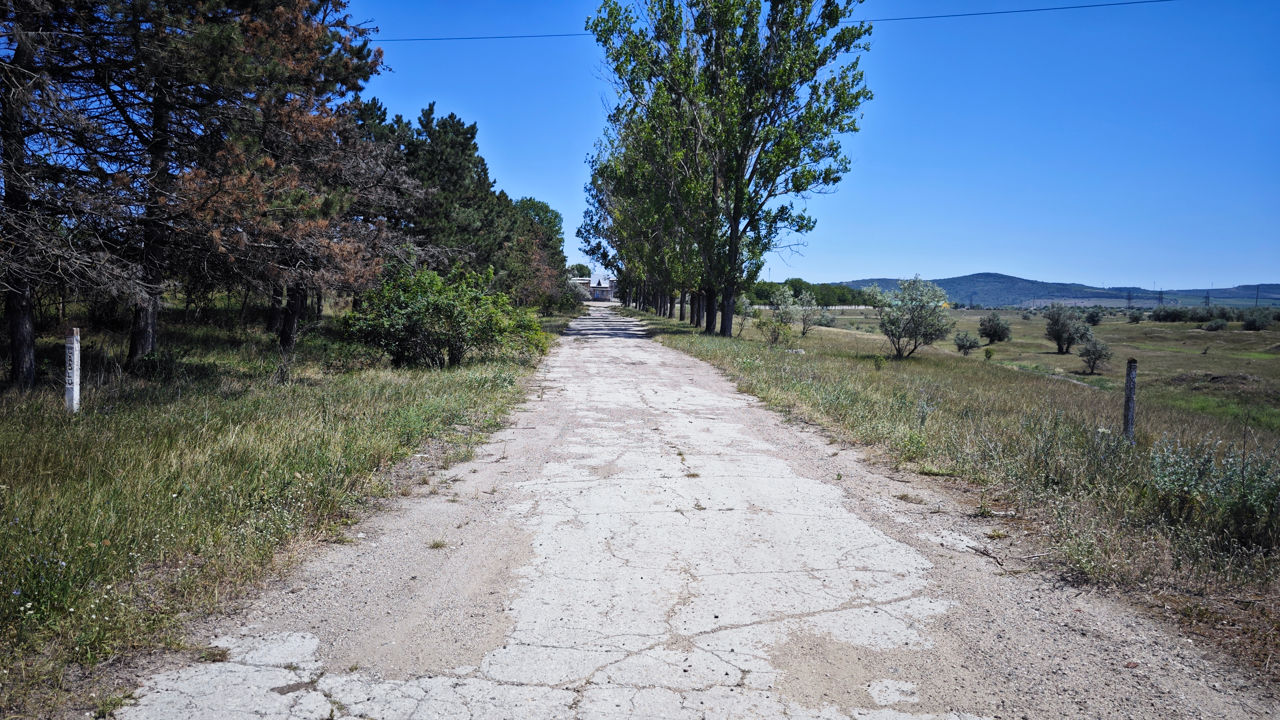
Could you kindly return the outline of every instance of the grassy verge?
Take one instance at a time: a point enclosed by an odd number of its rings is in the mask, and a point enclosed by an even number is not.
[[[46,387],[28,395],[0,394],[0,703],[0,715],[41,715],[56,704],[68,668],[86,668],[129,649],[172,643],[183,614],[208,610],[262,574],[284,542],[307,533],[331,537],[368,499],[391,491],[385,470],[427,442],[447,459],[461,457],[501,420],[520,396],[532,359],[507,358],[446,370],[391,369],[368,351],[320,328],[302,340],[287,385],[272,380],[279,358],[272,336],[249,332],[177,327],[162,338],[164,349],[141,377],[118,374],[119,340],[107,335],[86,336],[83,411],[71,417],[55,388]],[[40,349],[57,353],[52,339]]]
[[[1138,444],[1132,448],[1119,434],[1121,393],[938,350],[904,362],[884,362],[881,341],[867,334],[818,328],[797,343],[804,354],[790,353],[757,340],[749,328],[739,340],[704,336],[676,323],[646,316],[661,342],[711,363],[773,407],[822,426],[850,441],[878,447],[888,461],[931,475],[958,476],[983,488],[978,514],[1009,507],[1044,530],[1044,541],[1062,568],[1080,580],[1124,587],[1179,615],[1189,628],[1224,641],[1235,652],[1275,672],[1271,659],[1280,647],[1280,441],[1269,428],[1213,412],[1200,412],[1169,403],[1140,402]]]

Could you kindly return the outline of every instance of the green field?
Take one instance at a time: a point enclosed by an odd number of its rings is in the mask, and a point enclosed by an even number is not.
[[[1239,323],[1230,323],[1227,330],[1213,332],[1199,329],[1196,323],[1129,323],[1121,310],[1107,316],[1092,332],[1110,346],[1116,357],[1095,375],[1087,375],[1078,356],[1057,354],[1052,343],[1044,337],[1044,320],[1035,314],[1025,321],[1018,310],[999,313],[1012,326],[1012,341],[994,345],[992,362],[1010,368],[1089,384],[1105,391],[1123,386],[1126,359],[1138,359],[1140,396],[1144,407],[1149,405],[1186,410],[1227,421],[1212,432],[1232,434],[1242,430],[1263,431],[1273,437],[1280,432],[1280,325],[1265,331],[1242,331]],[[862,329],[851,342],[866,347],[867,352],[885,352],[873,310],[837,310],[837,329]],[[956,323],[955,332],[967,331],[977,336],[979,319],[991,311],[959,310],[950,313]],[[957,355],[949,339],[928,350],[926,354]],[[968,357],[956,361],[984,361],[981,349]]]
[[[1111,367],[1097,376],[1085,375],[1079,357],[1057,354],[1043,334],[1043,320],[1010,315],[1014,341],[993,346],[993,359],[985,360],[982,348],[965,358],[947,340],[904,361],[886,360],[887,343],[875,329],[874,311],[854,311],[841,315],[835,328],[816,328],[794,344],[801,354],[766,344],[751,326],[735,339],[697,334],[685,325],[645,316],[661,342],[710,362],[774,408],[824,427],[841,439],[869,447],[871,456],[926,475],[950,477],[975,491],[973,512],[1014,511],[1019,524],[1035,528],[1050,566],[1079,581],[1119,587],[1186,622],[1190,629],[1217,638],[1239,655],[1266,665],[1280,647],[1280,433],[1277,426],[1280,332],[1200,331],[1189,325],[1131,324],[1112,316],[1094,330],[1117,354]],[[1133,447],[1121,437],[1123,368],[1128,355],[1139,360],[1137,443]],[[978,312],[953,312],[958,329],[976,332]]]

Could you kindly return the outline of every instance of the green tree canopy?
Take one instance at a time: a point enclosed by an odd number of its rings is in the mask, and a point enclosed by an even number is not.
[[[661,284],[695,282],[708,304],[707,330],[712,331],[716,305],[722,310],[721,335],[732,335],[734,298],[758,274],[764,255],[814,227],[814,220],[797,207],[793,198],[834,186],[848,167],[839,137],[857,130],[860,104],[870,98],[858,61],[871,26],[848,21],[857,1],[651,0],[636,9],[617,0],[606,0],[588,26],[603,47],[620,98],[593,166],[589,208],[583,228],[584,250],[604,263],[613,263],[622,279],[634,276]],[[691,272],[671,259],[697,262]]]
[[[895,360],[909,357],[919,348],[946,338],[954,324],[948,317],[945,308],[947,297],[945,291],[935,284],[922,279],[917,275],[913,279],[900,281],[898,289],[888,294],[888,305],[881,310],[880,327],[893,348]]]

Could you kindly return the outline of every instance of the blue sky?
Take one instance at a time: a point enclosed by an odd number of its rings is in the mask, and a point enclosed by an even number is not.
[[[764,277],[775,280],[796,276],[819,282],[919,274],[933,279],[991,270],[1039,280],[1177,288],[1280,282],[1280,44],[1280,0],[1177,0],[1160,4],[989,17],[879,23],[863,65],[874,99],[865,105],[861,131],[844,142],[854,167],[835,192],[806,201],[818,229],[801,238],[806,247],[770,257]],[[564,214],[569,261],[582,260],[573,233],[582,217],[588,157],[612,99],[599,51],[590,37],[550,39],[380,43],[391,70],[371,82],[366,92],[412,120],[428,102],[478,125],[479,146],[499,187],[514,197],[532,195]],[[349,9],[354,18],[380,27],[380,38],[578,32],[598,2],[403,2],[355,0]],[[858,14],[866,18],[1079,4],[1085,0],[868,0]]]

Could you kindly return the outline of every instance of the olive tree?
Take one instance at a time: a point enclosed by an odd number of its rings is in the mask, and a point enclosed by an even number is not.
[[[802,291],[797,299],[798,309],[798,317],[801,324],[801,336],[804,337],[819,320],[822,314],[822,310],[818,305],[814,295],[812,291],[806,289]]]
[[[1009,341],[1011,338],[1011,328],[1007,321],[1003,320],[997,312],[993,311],[990,314],[980,319],[979,324],[979,336],[988,340],[988,344],[993,344],[998,342]]]
[[[1091,336],[1084,341],[1078,354],[1082,359],[1089,374],[1095,374],[1098,369],[1105,366],[1114,355],[1108,345]]]
[[[1073,346],[1084,341],[1092,336],[1090,328],[1083,320],[1078,310],[1058,303],[1053,303],[1044,313],[1046,324],[1045,336],[1055,342],[1058,354],[1066,354],[1070,352]]]
[[[935,284],[922,279],[918,275],[912,279],[900,281],[898,289],[888,294],[888,304],[881,312],[879,325],[894,351],[894,359],[901,359],[911,356],[917,349],[946,338],[955,324],[947,317],[945,306],[947,298],[945,291]]]
[[[774,319],[784,324],[789,325],[799,320],[800,310],[795,297],[789,287],[783,285],[776,288],[770,293],[769,302]]]
[[[957,350],[967,357],[973,349],[977,349],[980,345],[979,339],[967,331],[964,331],[956,334],[954,340]]]

